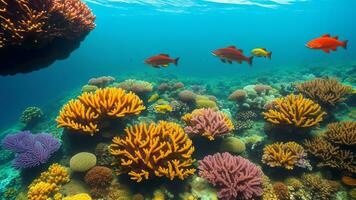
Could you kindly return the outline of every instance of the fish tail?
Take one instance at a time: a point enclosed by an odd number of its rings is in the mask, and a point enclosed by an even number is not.
[[[267,56],[270,60],[271,59],[272,53],[272,51],[270,51],[271,52],[268,52]]]
[[[247,62],[250,66],[252,66],[253,56],[249,56],[251,57],[248,57]]]
[[[346,49],[347,49],[348,40],[345,40],[342,45],[343,48]]]
[[[174,62],[175,65],[178,66],[178,62],[180,58],[179,57],[175,59]]]

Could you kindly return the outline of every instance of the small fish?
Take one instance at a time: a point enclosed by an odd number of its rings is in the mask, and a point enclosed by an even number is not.
[[[171,62],[177,66],[178,65],[179,57],[175,59],[169,58],[171,57],[167,54],[160,54],[149,58],[144,61],[145,64],[151,65],[151,66],[156,68],[163,67],[168,67]]]
[[[253,56],[247,57],[243,55],[243,50],[239,49],[238,49],[234,46],[229,46],[229,47],[218,49],[212,52],[213,55],[219,57],[223,63],[229,62],[231,65],[234,60],[240,64],[243,62],[241,61],[245,61],[251,66],[252,64]]]
[[[347,49],[347,46],[348,40],[343,41],[339,41],[338,38],[338,36],[332,37],[328,34],[325,34],[325,35],[310,41],[306,44],[307,47],[313,49],[320,49],[327,53],[330,53],[330,50],[335,51],[336,51],[338,46],[342,46],[345,49]]]
[[[173,111],[173,107],[171,105],[167,104],[162,104],[164,105],[156,105],[155,104],[154,109],[156,112],[157,113],[165,114],[167,112],[171,112]]]
[[[264,48],[256,48],[252,50],[251,53],[252,54],[257,57],[266,57],[270,59],[271,59],[272,52],[270,51],[268,51]]]
[[[151,95],[148,100],[148,103],[154,102],[154,101],[158,100],[159,96],[156,92],[155,94]]]

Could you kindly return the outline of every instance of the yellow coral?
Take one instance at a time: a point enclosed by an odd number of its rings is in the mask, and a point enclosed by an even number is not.
[[[156,105],[155,104],[154,109],[157,113],[166,114],[164,113],[169,112],[173,111],[173,107],[171,105],[167,104],[162,104],[164,105]]]
[[[63,198],[63,200],[92,200],[92,198],[86,193],[79,193],[81,194],[76,194],[76,195]]]
[[[56,120],[58,124],[58,127],[64,127],[92,135],[100,130],[101,120],[103,118],[120,118],[125,116],[129,114],[139,114],[145,107],[142,100],[138,96],[131,92],[127,93],[122,89],[116,88],[105,88],[96,90],[95,93],[84,93],[74,100],[70,100],[62,109],[59,115]]]
[[[264,153],[262,157],[262,162],[270,166],[271,167],[282,167],[292,170],[300,158],[304,155],[304,150],[302,146],[294,142],[288,142],[286,143],[276,143],[269,145],[267,145],[264,149]]]
[[[283,98],[278,98],[274,100],[274,107],[266,112],[263,112],[264,118],[268,121],[273,124],[280,125],[292,125],[296,127],[303,127],[301,128],[311,127],[320,123],[323,119],[323,116],[327,114],[321,111],[321,107],[316,103],[311,100],[304,98],[301,94],[297,95],[292,94],[288,96]]]
[[[152,95],[148,98],[148,103],[150,103],[158,100],[159,99],[159,95],[160,94],[156,93]]]
[[[195,101],[197,108],[212,108],[218,110],[218,106],[217,106],[216,102],[210,99],[206,96],[204,96],[198,95],[195,100]]]
[[[194,161],[191,157],[194,150],[192,142],[182,128],[178,124],[164,121],[161,121],[157,124],[153,123],[149,124],[143,123],[125,128],[125,137],[117,137],[113,138],[113,144],[109,145],[110,153],[118,158],[119,163],[113,163],[113,165],[119,165],[126,170],[133,180],[140,182],[144,179],[148,179],[153,176],[163,177],[164,176],[172,180],[176,177],[183,179],[195,172],[195,168],[190,168]],[[119,174],[123,172],[118,171]]]
[[[41,173],[40,177],[36,179],[30,184],[29,188],[28,195],[27,194],[29,200],[48,200],[49,196],[52,196],[56,199],[58,199],[59,192],[61,185],[69,182],[69,175],[67,169],[57,163],[54,163],[56,164],[52,164],[49,168],[48,171]]]

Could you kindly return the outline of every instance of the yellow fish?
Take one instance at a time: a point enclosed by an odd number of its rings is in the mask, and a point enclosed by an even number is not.
[[[151,95],[148,100],[149,103],[156,101],[159,97],[160,96],[156,93],[152,95]]]
[[[251,51],[251,52],[254,56],[259,57],[266,57],[270,59],[271,59],[272,52],[270,51],[268,51],[264,48],[256,48]]]
[[[164,113],[173,111],[173,107],[172,106],[168,104],[163,104],[165,105],[158,105],[154,106],[154,110],[158,113],[160,113],[164,114]]]

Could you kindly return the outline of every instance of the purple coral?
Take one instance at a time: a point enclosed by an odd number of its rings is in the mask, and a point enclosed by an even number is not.
[[[254,164],[248,160],[242,157],[238,156],[234,156],[228,153],[216,153],[216,154],[207,156],[202,160],[199,161],[199,176],[205,179],[219,189],[218,197],[224,200],[233,200],[237,198],[245,200],[252,199],[263,195],[262,182],[263,171]]]
[[[57,151],[60,147],[60,143],[58,139],[49,134],[45,133],[33,134],[29,131],[25,131],[14,134],[8,135],[2,140],[2,147],[8,150],[12,151],[16,154],[15,158],[13,162],[13,167],[17,169],[34,167],[47,162],[51,155]]]
[[[188,126],[184,128],[185,132],[189,133],[190,134],[199,134],[207,137],[212,140],[216,137],[228,134],[233,129],[233,125],[228,123],[229,120],[227,118],[225,114],[219,111],[215,111],[210,108],[206,108],[208,109],[200,109],[195,113],[193,112],[192,118],[188,121]]]

